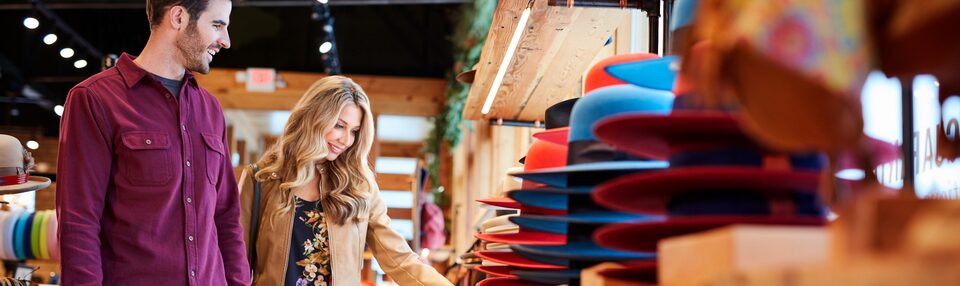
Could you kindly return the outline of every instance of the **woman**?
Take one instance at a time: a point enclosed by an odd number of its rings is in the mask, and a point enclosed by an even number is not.
[[[261,182],[259,224],[255,243],[254,285],[360,285],[364,246],[368,245],[382,268],[401,285],[452,285],[431,267],[420,263],[403,238],[390,227],[390,221],[368,162],[374,134],[373,121],[368,98],[360,87],[347,77],[330,76],[317,81],[296,104],[280,138],[264,155],[257,164],[258,171],[254,174],[253,166],[246,166],[240,180],[242,213],[241,222],[246,227],[245,239],[248,249],[253,239],[251,225],[255,181]]]

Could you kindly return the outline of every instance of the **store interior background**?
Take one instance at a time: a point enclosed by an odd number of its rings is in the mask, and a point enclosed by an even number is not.
[[[419,186],[426,163],[424,147],[437,116],[442,116],[446,88],[456,73],[454,33],[464,7],[474,2],[465,0],[403,0],[399,1],[333,0],[329,4],[334,23],[336,50],[342,74],[364,76],[360,84],[382,96],[372,95],[377,119],[377,144],[374,165],[395,226],[415,247],[419,246],[421,204],[423,200],[439,204],[445,216],[444,245],[430,250],[418,250],[443,271],[474,242],[472,234],[485,211],[472,202],[498,192],[506,169],[513,166],[530,143],[531,135],[538,128],[501,126],[485,121],[465,121],[461,126],[461,142],[455,147],[440,151],[439,185]],[[29,1],[5,0],[0,5],[0,133],[13,135],[24,141],[37,160],[37,172],[55,179],[60,108],[70,87],[100,70],[100,59],[91,57],[65,34],[53,45],[44,44],[42,37],[51,32],[52,22],[33,11]],[[324,40],[323,24],[312,17],[316,4],[311,1],[235,1],[230,27],[232,47],[220,53],[212,63],[215,79],[201,80],[201,85],[217,94],[216,84],[233,87],[231,80],[237,72],[253,67],[273,69],[294,88],[306,89],[294,80],[321,77],[330,60],[317,50]],[[51,0],[43,2],[80,36],[103,53],[139,53],[149,34],[142,0]],[[960,114],[941,114],[936,94],[936,79],[921,76],[914,83],[914,131],[916,191],[920,197],[960,199],[960,176],[950,176],[960,170],[960,163],[935,158],[936,142],[933,130],[940,121],[955,125]],[[232,138],[230,149],[235,167],[253,162],[279,135],[289,113],[276,105],[263,106],[260,102],[223,101]],[[862,93],[866,135],[896,144],[902,143],[900,92],[899,82],[874,73]],[[646,26],[616,35],[618,46],[605,50],[594,61],[613,54],[646,51]],[[37,192],[3,198],[35,210],[54,209],[55,185]],[[878,178],[889,187],[902,187],[900,162],[891,162],[877,169]],[[26,261],[44,273],[57,272],[57,261]],[[372,285],[387,279],[367,262],[364,276]],[[40,18],[40,27],[34,30],[24,28],[23,19],[29,16]],[[642,22],[643,12],[635,11],[622,20],[628,25]],[[78,53],[68,60],[61,57],[58,51],[71,45]],[[88,66],[76,69],[74,62],[84,57]],[[863,176],[849,169],[837,176]],[[271,93],[262,93],[259,100],[271,101]],[[954,98],[946,106],[960,106],[960,99]],[[395,83],[400,87],[383,86],[383,82]],[[424,188],[426,196],[415,195]]]

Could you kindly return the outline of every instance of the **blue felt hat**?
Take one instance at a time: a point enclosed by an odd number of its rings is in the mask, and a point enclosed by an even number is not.
[[[691,25],[696,16],[696,11],[698,7],[700,0],[677,0],[674,4],[670,24],[669,22],[670,31],[672,32],[680,28],[686,27]]]
[[[510,221],[524,228],[539,231],[560,234],[568,234],[576,231],[581,232],[589,232],[589,230],[583,230],[576,227],[579,225],[601,225],[610,223],[648,221],[655,221],[664,219],[664,216],[652,215],[642,215],[605,210],[590,211],[573,213],[566,215],[557,216],[543,215],[520,215],[515,217],[511,217]]]
[[[668,166],[667,162],[650,160],[630,155],[597,140],[592,131],[592,125],[605,117],[630,112],[657,114],[667,114],[672,110],[673,94],[667,91],[657,90],[630,85],[618,85],[596,89],[576,103],[571,114],[567,166],[514,174],[518,177],[554,186],[562,187],[592,185],[622,175],[636,172],[662,169]]]
[[[578,269],[586,268],[603,262],[651,259],[656,259],[656,252],[637,252],[616,250],[600,246],[589,240],[572,242],[565,245],[551,246],[512,245],[513,252],[524,258],[542,263],[561,266]]]
[[[674,86],[679,65],[678,57],[674,56],[666,56],[661,58],[613,64],[607,67],[606,71],[612,75],[628,83],[641,87],[664,91],[671,91]]]
[[[511,271],[511,274],[516,276],[521,279],[539,283],[550,284],[556,285],[557,284],[562,284],[575,285],[579,281],[581,269],[564,269],[560,270],[523,270]]]

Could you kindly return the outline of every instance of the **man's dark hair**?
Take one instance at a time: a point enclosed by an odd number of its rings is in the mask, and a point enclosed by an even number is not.
[[[207,9],[210,0],[146,0],[146,11],[148,20],[151,28],[158,26],[161,22],[166,11],[170,8],[177,5],[185,7],[186,11],[189,12],[191,24],[195,24],[201,13]]]

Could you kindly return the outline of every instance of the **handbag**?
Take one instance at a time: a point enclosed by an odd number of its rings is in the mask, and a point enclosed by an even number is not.
[[[256,244],[258,238],[260,219],[260,208],[261,184],[255,177],[255,176],[259,169],[256,164],[251,164],[253,171],[251,179],[254,181],[254,189],[251,213],[251,241],[248,247],[248,258],[252,278],[254,272],[257,259]]]

